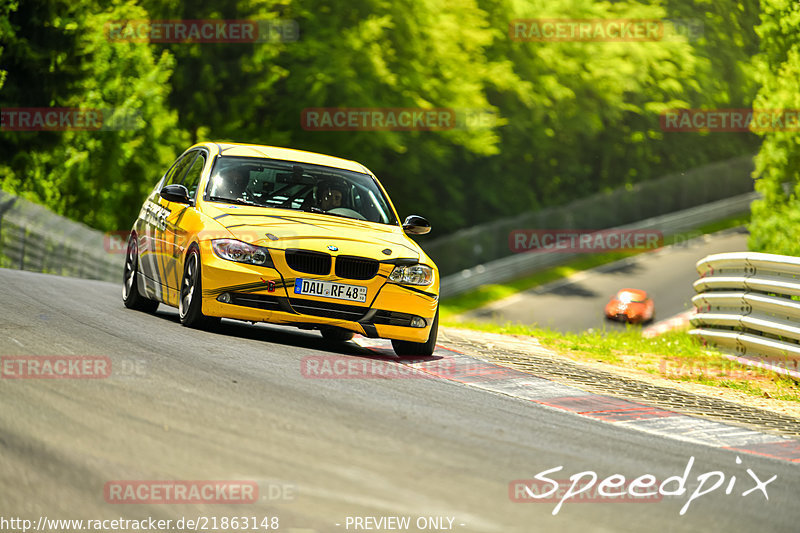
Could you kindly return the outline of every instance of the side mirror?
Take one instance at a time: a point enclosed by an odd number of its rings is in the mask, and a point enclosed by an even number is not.
[[[420,235],[429,233],[431,229],[430,223],[423,217],[416,215],[410,215],[405,220],[402,227],[406,233]]]
[[[185,204],[191,204],[191,200],[189,196],[188,190],[184,185],[178,184],[173,184],[165,186],[161,189],[160,194],[161,197],[169,201]]]

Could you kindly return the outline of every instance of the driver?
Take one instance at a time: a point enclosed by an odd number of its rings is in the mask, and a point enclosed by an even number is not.
[[[341,207],[343,199],[344,193],[341,187],[335,184],[325,184],[320,187],[319,208],[325,211]]]

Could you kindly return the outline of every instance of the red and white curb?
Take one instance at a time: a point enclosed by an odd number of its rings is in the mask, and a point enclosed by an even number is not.
[[[643,337],[648,338],[652,338],[663,334],[672,330],[682,328],[689,324],[691,319],[697,313],[696,309],[691,309],[693,310],[686,311],[664,320],[658,322],[642,330]]]
[[[354,342],[379,355],[393,359],[396,364],[409,366],[438,378],[450,380],[483,390],[499,393],[604,422],[664,437],[702,445],[759,455],[800,464],[800,441],[783,436],[765,433],[737,426],[690,416],[622,399],[591,393],[572,386],[561,384],[520,371],[469,357],[439,345],[433,357],[416,360],[396,358],[389,341],[356,336]]]

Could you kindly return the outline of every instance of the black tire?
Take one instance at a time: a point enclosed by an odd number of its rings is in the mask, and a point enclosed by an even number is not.
[[[209,329],[217,326],[221,319],[217,317],[209,317],[202,314],[202,301],[201,264],[199,250],[194,245],[188,252],[184,265],[184,272],[182,277],[179,295],[179,315],[182,325],[192,328],[203,329]]]
[[[351,340],[354,336],[354,332],[342,328],[332,327],[324,327],[320,331],[324,339],[333,342],[346,342]]]
[[[151,313],[155,312],[159,305],[158,301],[152,300],[145,297],[139,292],[138,285],[138,246],[136,237],[132,232],[129,237],[123,274],[123,287],[122,296],[125,307],[135,310]]]
[[[435,350],[438,333],[439,311],[438,306],[427,342],[417,343],[409,341],[392,340],[392,346],[397,356],[431,356]]]

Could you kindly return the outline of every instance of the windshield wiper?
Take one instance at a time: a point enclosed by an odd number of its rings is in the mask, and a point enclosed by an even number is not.
[[[219,201],[227,203],[242,205],[252,206],[259,207],[265,207],[262,205],[246,201],[242,199],[234,199],[225,197],[215,196],[210,196],[209,199],[213,201]]]

